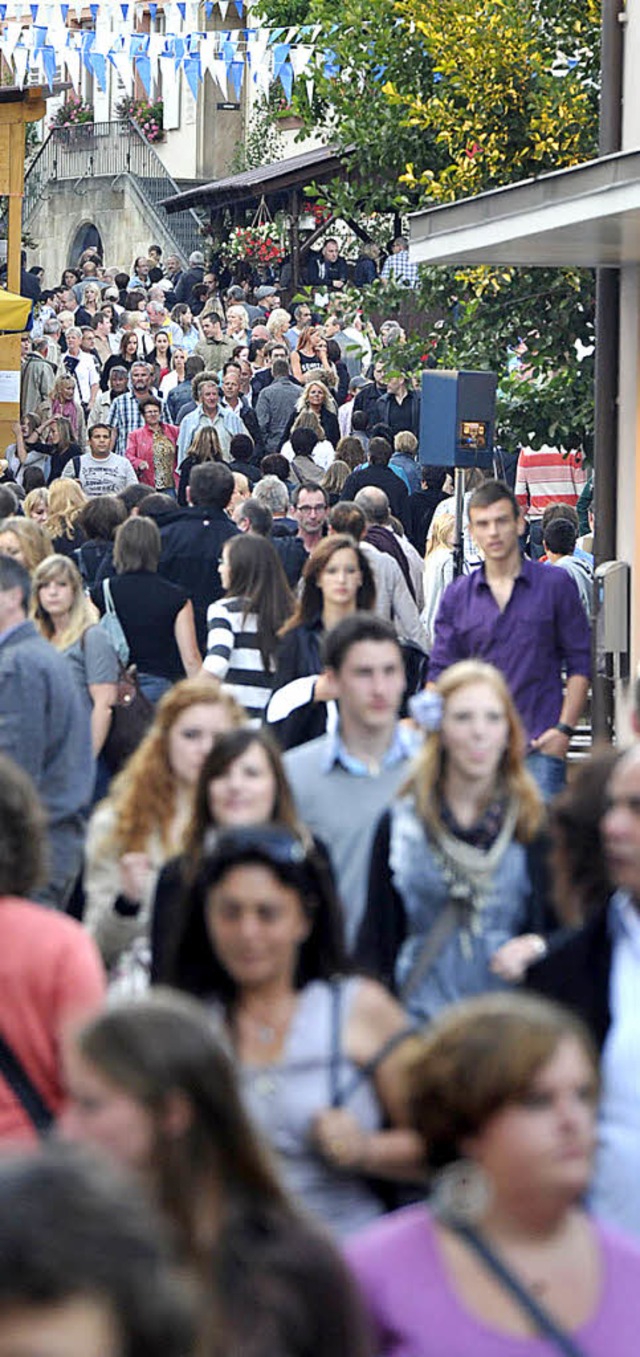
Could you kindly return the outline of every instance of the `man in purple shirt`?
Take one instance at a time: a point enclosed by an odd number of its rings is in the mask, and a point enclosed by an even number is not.
[[[500,481],[488,481],[472,494],[469,504],[470,529],[485,561],[477,570],[450,583],[443,595],[435,622],[434,642],[428,676],[433,682],[446,667],[465,658],[478,658],[495,665],[506,677],[523,723],[529,746],[528,764],[544,795],[550,798],[565,782],[565,761],[571,736],[585,704],[590,676],[590,629],[574,582],[566,573],[521,557],[518,538],[525,529],[514,493]],[[566,672],[566,689],[563,697],[563,668]]]

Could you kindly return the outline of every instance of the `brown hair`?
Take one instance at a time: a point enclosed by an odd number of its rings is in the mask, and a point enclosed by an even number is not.
[[[320,576],[331,559],[339,551],[349,549],[355,554],[362,577],[362,581],[356,597],[356,611],[372,611],[375,606],[376,591],[374,577],[366,556],[354,539],[344,534],[333,534],[323,539],[311,552],[302,572],[303,588],[294,613],[281,629],[281,636],[300,624],[313,625],[322,616],[323,598],[318,582]]]
[[[192,706],[202,703],[227,707],[231,726],[242,726],[246,720],[246,714],[232,696],[211,676],[181,680],[158,701],[154,721],[140,745],[110,786],[109,798],[115,809],[113,835],[122,852],[145,850],[150,834],[157,829],[164,847],[169,848],[169,833],[175,810],[176,784],[169,762],[168,747],[171,730],[180,716]]]
[[[225,774],[234,762],[256,743],[265,752],[274,779],[275,795],[270,820],[283,824],[295,834],[301,835],[301,829],[279,748],[269,733],[259,728],[245,727],[227,732],[219,737],[204,762],[197,783],[193,814],[185,843],[185,855],[191,862],[201,854],[206,831],[216,824],[210,812],[208,796],[210,784]]]
[[[520,842],[530,842],[535,836],[543,821],[544,809],[542,799],[535,783],[524,764],[525,740],[523,729],[508,687],[501,673],[493,666],[477,660],[465,660],[451,666],[442,673],[434,686],[446,705],[447,699],[462,688],[473,684],[484,683],[491,687],[504,708],[508,727],[507,741],[499,772],[508,795],[517,801],[519,810],[515,833]],[[413,796],[417,813],[427,827],[440,827],[440,809],[445,763],[445,754],[440,729],[428,734],[412,766],[410,775],[399,794]]]
[[[598,1087],[597,1056],[588,1032],[579,1020],[560,1006],[533,995],[498,993],[463,1001],[451,1007],[433,1022],[428,1032],[413,1045],[408,1071],[409,1112],[412,1124],[424,1139],[429,1166],[437,1170],[460,1158],[463,1139],[478,1134],[495,1113],[522,1100],[530,1090],[533,1080],[552,1058],[561,1042],[569,1037],[580,1044],[592,1065],[594,1098]]]

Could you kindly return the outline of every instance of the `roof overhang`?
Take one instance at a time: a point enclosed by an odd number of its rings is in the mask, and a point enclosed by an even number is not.
[[[556,267],[613,267],[640,263],[640,149],[616,154],[449,204],[411,214],[410,221],[410,256],[417,263],[451,265],[498,265]]]
[[[161,206],[169,213],[196,207],[205,207],[214,214],[234,205],[250,204],[263,197],[269,201],[286,195],[295,189],[345,174],[345,165],[353,153],[353,148],[323,147],[185,191],[162,201]]]

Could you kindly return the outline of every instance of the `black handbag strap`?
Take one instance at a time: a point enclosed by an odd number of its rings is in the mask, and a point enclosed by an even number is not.
[[[51,1129],[55,1116],[37,1089],[13,1050],[4,1037],[0,1035],[0,1074],[7,1082],[37,1131],[42,1136]]]
[[[341,1087],[340,1080],[340,1069],[342,1049],[341,1021],[342,1017],[342,991],[340,981],[335,979],[331,985],[331,1044],[329,1068],[330,1088],[330,1108],[337,1108],[345,1105],[362,1082],[371,1078],[378,1067],[394,1049],[411,1036],[415,1036],[417,1028],[411,1026],[406,1026],[386,1040],[373,1056],[355,1070]]]
[[[450,1226],[476,1253],[535,1324],[538,1331],[553,1344],[555,1348],[567,1357],[585,1357],[584,1353],[567,1333],[560,1328],[549,1314],[537,1301],[491,1248],[478,1232],[468,1225],[448,1222]]]

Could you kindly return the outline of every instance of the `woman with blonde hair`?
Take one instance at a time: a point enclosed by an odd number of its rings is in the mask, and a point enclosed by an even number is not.
[[[302,382],[305,373],[311,371],[321,375],[323,371],[329,371],[331,366],[327,354],[327,342],[321,327],[313,325],[307,325],[300,332],[297,344],[291,355],[291,372],[297,381]]]
[[[192,468],[204,462],[213,461],[219,462],[224,461],[217,432],[214,427],[204,426],[196,430],[192,441],[187,450],[186,455],[178,470],[179,479],[177,493],[178,503],[186,507],[187,501],[186,493]]]
[[[71,432],[70,441],[78,444],[78,451],[85,447],[87,436],[86,423],[75,380],[68,372],[63,372],[57,377],[47,398],[38,408],[36,413],[40,421],[47,421],[56,416],[60,416],[69,421]]]
[[[71,557],[76,549],[84,542],[85,536],[77,521],[87,499],[81,487],[75,479],[67,477],[54,481],[49,488],[49,515],[47,523],[47,531],[52,541],[54,552]]]
[[[335,459],[331,465],[325,473],[320,483],[321,487],[325,489],[329,495],[331,506],[335,505],[339,500],[346,481],[350,473],[351,469],[346,462],[340,459]]]
[[[276,307],[270,314],[266,322],[266,328],[269,334],[270,339],[279,343],[286,343],[288,350],[290,346],[286,338],[286,336],[292,322],[292,318],[289,312],[283,307]]]
[[[303,378],[303,389],[288,425],[287,434],[297,428],[299,416],[309,411],[315,414],[320,422],[326,439],[334,451],[340,439],[340,433],[336,403],[324,378],[315,372]]]
[[[75,564],[63,555],[52,555],[40,563],[33,575],[31,616],[41,635],[66,656],[82,699],[90,714],[93,754],[97,757],[103,747],[109,731],[113,706],[116,700],[119,666],[115,650],[103,629],[98,625],[99,617],[96,609],[84,592],[82,578]]]
[[[527,966],[547,949],[543,936],[552,923],[547,901],[542,800],[525,764],[525,736],[505,679],[497,669],[478,660],[465,660],[446,669],[433,689],[415,699],[413,713],[427,731],[425,742],[398,797],[379,822],[373,845],[367,906],[356,948],[356,962],[392,987],[412,1016],[426,1023],[444,1006],[520,978]]]
[[[49,507],[48,492],[46,486],[38,486],[32,490],[26,495],[22,506],[26,518],[31,521],[36,522],[41,528],[47,523]]]
[[[431,535],[426,548],[423,576],[424,604],[421,617],[427,636],[429,647],[433,644],[435,616],[444,590],[452,580],[454,571],[453,544],[455,529],[455,519],[452,513],[445,512],[435,519]]]
[[[245,713],[216,680],[209,676],[180,681],[159,700],[153,723],[135,753],[111,784],[108,797],[97,807],[90,820],[85,849],[84,887],[86,902],[85,923],[98,945],[109,972],[123,981],[148,975],[151,906],[159,870],[168,859],[181,852],[191,819],[195,786],[204,760],[219,734],[245,723]]]
[[[32,574],[41,561],[52,554],[53,550],[49,535],[41,525],[29,519],[12,516],[0,522],[0,553],[11,557],[19,562]]]
[[[245,345],[249,343],[251,338],[249,317],[245,307],[240,304],[229,306],[226,313],[226,337],[236,345]]]

